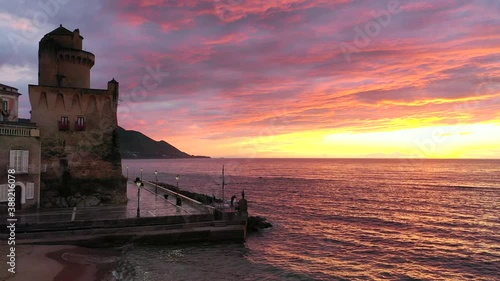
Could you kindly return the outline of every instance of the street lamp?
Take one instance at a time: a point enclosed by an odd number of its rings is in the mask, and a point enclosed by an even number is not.
[[[142,180],[141,182],[140,178],[136,178],[136,180],[134,181],[136,184],[138,189],[138,193],[137,198],[138,198],[137,205],[137,218],[141,217],[140,216],[140,192],[142,184]]]
[[[129,178],[129,169],[128,165],[126,165],[126,169],[127,173],[126,172],[127,176],[127,182]]]
[[[179,193],[179,177],[180,179],[179,175],[176,175],[177,188],[176,191],[176,205],[180,206],[182,204],[180,199],[179,196],[178,191]]]
[[[158,177],[158,172],[156,169],[154,173],[155,173],[155,181],[156,179],[155,186],[155,194],[157,194]]]
[[[225,206],[225,181],[224,170],[224,166],[223,164],[222,171],[222,207],[224,210]]]
[[[141,172],[140,177],[141,182],[142,180],[142,176],[143,168],[140,169]]]

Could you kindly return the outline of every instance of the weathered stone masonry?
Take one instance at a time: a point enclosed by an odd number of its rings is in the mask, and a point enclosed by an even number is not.
[[[72,32],[61,26],[43,37],[39,44],[39,85],[29,85],[29,97],[32,108],[31,119],[40,130],[42,164],[48,164],[47,172],[41,175],[41,199],[42,207],[61,207],[79,205],[94,205],[100,203],[109,203],[118,204],[126,202],[126,184],[123,178],[117,136],[117,108],[119,92],[119,84],[114,79],[108,82],[107,89],[90,89],[90,71],[95,62],[95,55],[82,49],[83,38],[77,29]]]

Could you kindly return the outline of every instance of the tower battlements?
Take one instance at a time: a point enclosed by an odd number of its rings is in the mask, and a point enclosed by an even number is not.
[[[62,26],[45,35],[39,42],[39,79],[38,84],[42,86],[74,87],[79,88],[90,88],[90,71],[95,63],[95,57],[92,53],[82,50],[83,44],[83,38],[80,34],[79,29],[76,29],[72,32]]]
[[[92,68],[95,63],[95,55],[89,52],[84,51],[80,50],[68,49],[62,49],[58,51],[58,58],[60,62],[63,62],[75,64],[79,64],[87,66],[89,69]]]

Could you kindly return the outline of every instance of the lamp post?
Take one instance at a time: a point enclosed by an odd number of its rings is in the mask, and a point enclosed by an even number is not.
[[[137,199],[138,197],[137,206],[137,218],[141,217],[140,216],[140,192],[142,184],[142,181],[138,178],[136,178],[135,182],[137,186],[138,190],[138,192]]]
[[[155,181],[156,179],[155,186],[155,194],[157,194],[157,190],[158,178],[158,172],[156,169],[154,173],[155,173]]]
[[[222,171],[222,207],[224,210],[225,206],[225,183],[224,170],[224,166],[223,164]]]
[[[140,177],[141,182],[142,180],[142,176],[143,168],[141,168],[140,171],[141,172]]]
[[[178,192],[179,192],[179,177],[180,179],[179,175],[176,175],[176,184],[177,182],[176,188],[177,186],[176,193],[176,205],[178,206],[182,205],[181,204]]]

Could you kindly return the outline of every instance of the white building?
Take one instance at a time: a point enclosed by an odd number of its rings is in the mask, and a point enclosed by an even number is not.
[[[15,170],[13,176],[15,180],[15,200],[17,209],[32,207],[40,207],[40,188],[41,158],[41,150],[40,133],[36,125],[32,123],[19,121],[18,114],[18,98],[20,94],[17,89],[6,85],[0,84],[0,103],[2,107],[0,122],[0,166],[2,171],[0,174],[0,212],[6,212],[8,200],[8,170]]]

